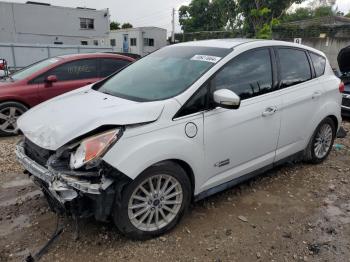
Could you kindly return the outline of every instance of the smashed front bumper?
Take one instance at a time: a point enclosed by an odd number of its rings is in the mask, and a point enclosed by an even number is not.
[[[88,178],[76,177],[55,171],[42,166],[30,158],[26,155],[23,141],[20,141],[16,146],[16,155],[18,160],[36,183],[41,187],[51,207],[54,206],[54,211],[63,210],[68,213],[73,213],[72,210],[76,213],[79,209],[78,215],[85,213],[95,214],[96,219],[104,221],[108,215],[109,215],[114,198],[115,191],[112,185],[116,180],[102,176],[98,182],[91,182]]]

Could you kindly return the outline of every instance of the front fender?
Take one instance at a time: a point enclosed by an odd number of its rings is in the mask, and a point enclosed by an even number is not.
[[[104,157],[103,160],[123,173],[132,179],[134,179],[145,170],[151,166],[162,161],[174,159],[184,161],[191,167],[194,174],[201,174],[203,166],[204,157],[203,140],[203,121],[201,117],[200,119],[190,121],[193,122],[197,125],[198,129],[197,135],[193,138],[187,137],[185,133],[185,126],[187,122],[179,123],[173,126],[148,133],[144,133],[136,136],[123,138],[115,144],[113,148],[110,149]]]

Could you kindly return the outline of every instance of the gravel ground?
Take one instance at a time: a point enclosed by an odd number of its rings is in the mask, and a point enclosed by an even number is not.
[[[112,224],[104,224],[89,220],[81,221],[81,232],[79,241],[73,241],[74,232],[71,219],[66,219],[64,232],[41,261],[258,261],[350,261],[350,136],[344,139],[338,139],[329,159],[321,165],[287,164],[234,188],[194,204],[179,225],[170,233],[160,238],[142,242],[132,241],[120,235]],[[0,261],[20,261],[31,252],[35,252],[47,241],[55,227],[55,215],[50,212],[47,204],[37,188],[22,173],[22,169],[16,162],[14,154],[14,145],[18,138],[0,138]],[[345,129],[350,130],[350,122],[344,123]]]

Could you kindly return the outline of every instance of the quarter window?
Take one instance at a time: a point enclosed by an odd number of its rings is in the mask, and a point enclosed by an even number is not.
[[[272,68],[270,53],[268,49],[260,49],[247,52],[235,58],[216,75],[212,81],[212,90],[229,89],[236,93],[243,100],[264,94],[273,91]]]
[[[299,84],[307,81],[312,78],[310,65],[307,56],[305,52],[301,50],[292,49],[288,48],[282,48],[278,49],[278,53],[280,64],[281,88],[283,88]]]
[[[207,97],[208,91],[208,87],[209,86],[205,85],[191,98],[188,101],[175,117],[177,118],[197,113],[205,110],[206,106]]]
[[[323,57],[314,53],[311,53],[310,51],[310,56],[315,69],[316,77],[319,77],[323,75],[325,71],[326,61],[327,60]]]
[[[101,59],[101,69],[100,76],[104,78],[110,75],[124,67],[131,62],[124,60],[111,59],[105,58],[107,59]]]

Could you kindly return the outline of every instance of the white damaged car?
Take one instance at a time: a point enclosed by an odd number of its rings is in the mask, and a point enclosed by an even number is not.
[[[169,46],[153,53],[100,82],[52,99],[28,111],[17,122],[25,138],[15,147],[18,159],[36,183],[40,186],[53,210],[80,217],[92,216],[101,221],[112,219],[123,234],[135,239],[145,239],[161,235],[175,226],[190,203],[231,187],[259,173],[291,159],[300,158],[315,163],[321,163],[330,153],[341,119],[341,94],[340,81],[334,74],[324,54],[311,48],[286,42],[236,39],[200,41]]]

